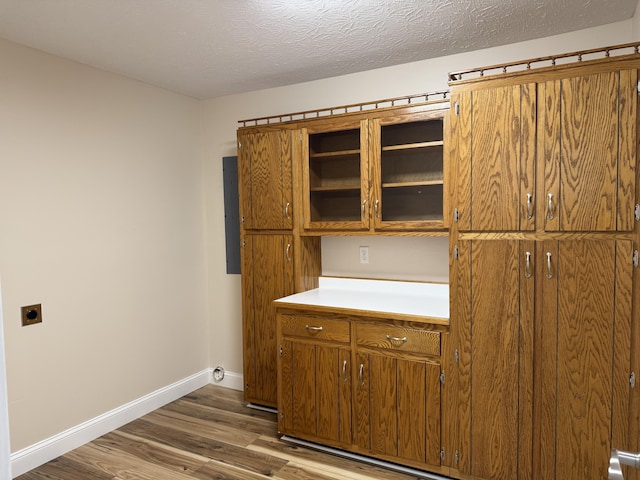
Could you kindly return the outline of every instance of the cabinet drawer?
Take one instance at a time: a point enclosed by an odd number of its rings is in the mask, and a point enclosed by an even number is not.
[[[281,315],[281,326],[282,334],[285,335],[319,339],[343,342],[350,342],[350,322],[343,320],[338,320],[320,317],[313,317]]]
[[[358,323],[356,327],[356,341],[358,345],[396,351],[403,351],[435,356],[439,356],[441,352],[440,333],[434,331],[422,330],[394,325],[388,325],[372,323]]]

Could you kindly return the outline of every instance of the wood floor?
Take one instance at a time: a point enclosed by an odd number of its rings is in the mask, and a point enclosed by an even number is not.
[[[254,410],[245,406],[241,392],[209,385],[190,394],[21,476],[17,480],[147,480],[176,479],[255,480],[269,478],[283,480],[334,480],[338,479],[409,480],[417,477],[392,471],[286,443],[277,439],[276,414]]]

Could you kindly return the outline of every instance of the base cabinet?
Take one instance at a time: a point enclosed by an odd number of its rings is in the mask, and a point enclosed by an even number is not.
[[[633,272],[633,242],[626,240],[592,239],[527,241],[521,240],[459,239],[456,245],[458,254],[454,270],[452,290],[458,299],[452,311],[460,340],[459,387],[462,408],[459,417],[459,471],[474,478],[504,480],[519,479],[606,480],[611,448],[630,450],[629,423]]]
[[[309,316],[279,316],[278,323],[279,335],[287,338],[280,341],[279,372],[278,376],[280,396],[278,422],[279,431],[292,435],[317,439],[334,446],[343,446],[351,444],[351,364],[349,322]]]
[[[402,359],[382,354],[366,353],[357,353],[358,380],[356,390],[355,416],[357,423],[355,433],[355,442],[363,451],[432,466],[440,466],[440,423],[441,419],[440,404],[440,365],[432,362]]]
[[[318,314],[278,307],[277,313],[279,352],[278,379],[279,383],[278,426],[280,433],[429,471],[444,473],[441,464],[441,353],[441,338],[448,332],[430,330],[432,326],[406,322],[340,315],[336,313]]]

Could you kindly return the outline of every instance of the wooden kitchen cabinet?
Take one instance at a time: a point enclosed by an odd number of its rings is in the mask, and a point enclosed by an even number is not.
[[[304,136],[303,150],[306,154],[303,164],[304,229],[327,229],[360,230],[369,228],[369,214],[368,195],[369,173],[368,150],[369,125],[367,120],[356,120],[336,127],[332,123],[310,126],[303,130]]]
[[[461,395],[467,400],[459,418],[460,444],[459,470],[476,478],[507,479],[513,478],[606,479],[610,449],[628,444],[628,417],[633,275],[632,242],[617,240],[557,240],[535,241],[505,240],[459,240],[453,293],[457,298],[470,300],[458,303],[452,314],[460,323],[461,346],[459,376]]]
[[[519,85],[469,89],[461,92],[452,91],[451,138],[451,160],[455,165],[456,212],[454,218],[460,231],[503,231],[532,230],[535,225],[534,209],[535,189],[536,89],[533,83]]]
[[[350,336],[350,325],[348,321],[330,319],[314,316],[278,315],[278,324],[280,352],[278,381],[281,399],[278,418],[279,431],[297,436],[310,438],[335,446],[342,447],[351,445],[351,417],[352,379]]]
[[[443,327],[389,319],[383,320],[356,315],[343,315],[330,309],[323,312],[287,306],[278,308],[278,341],[280,350],[278,364],[279,402],[278,428],[280,433],[433,472],[446,473],[441,465],[442,451],[441,412],[442,368],[440,362],[444,340],[449,335]]]
[[[533,478],[581,479],[606,479],[611,448],[629,449],[629,402],[632,389],[630,385],[632,320],[634,283],[633,278],[633,241],[587,239],[582,240],[547,240],[539,242],[536,249],[536,281],[541,293],[536,316],[536,342],[541,353],[534,385],[536,394],[534,408],[537,413],[534,456],[536,460]]]
[[[243,332],[243,371],[245,387],[244,395],[245,401],[266,406],[275,407],[277,403],[277,359],[276,318],[273,300],[294,293],[293,236],[285,234],[245,234],[242,239],[242,289],[243,293],[242,308]]]
[[[537,227],[546,231],[632,231],[634,227],[637,99],[637,70],[619,69],[610,72],[577,74],[566,78],[512,85],[478,85],[452,94],[453,109],[451,142],[453,151],[452,160],[456,165],[457,214],[459,231],[533,231]]]
[[[531,479],[531,458],[533,423],[532,414],[533,374],[534,302],[535,287],[533,267],[534,243],[529,241],[505,240],[460,240],[456,243],[457,257],[452,267],[451,292],[456,301],[452,305],[452,325],[460,339],[458,377],[461,401],[458,406],[459,454],[458,470],[476,478],[497,479]]]
[[[444,156],[445,110],[434,110],[402,117],[390,116],[371,120],[371,161],[372,167],[371,200],[373,208],[374,229],[379,230],[411,230],[438,229],[444,228],[444,197],[445,155]]]
[[[254,132],[238,131],[239,186],[240,200],[240,215],[242,227],[247,230],[291,230],[293,226],[292,151],[292,132],[285,130],[272,130],[262,132]]]
[[[457,475],[473,479],[543,479],[555,480],[607,479],[611,449],[638,451],[639,401],[631,380],[640,367],[639,332],[635,324],[640,298],[636,262],[640,231],[637,217],[637,119],[639,56],[633,55],[610,58],[608,49],[602,50],[603,59],[584,62],[579,51],[574,62],[546,58],[552,65],[532,70],[530,65],[543,59],[490,67],[494,75],[486,75],[485,69],[451,74],[450,165],[454,188],[451,192],[451,325],[452,347],[460,352],[455,376],[458,387],[452,438],[458,449]],[[460,80],[471,72],[480,75],[474,79]]]
[[[548,231],[632,231],[634,227],[636,140],[638,81],[637,69],[617,69],[609,72],[589,73],[544,82],[539,85],[540,95],[544,102],[540,109],[540,169],[544,165],[544,190],[539,193],[540,203],[543,207],[544,229]]]
[[[382,456],[388,459],[407,461],[421,468],[441,466],[441,399],[440,332],[428,331],[382,324],[360,323],[356,324],[356,379],[354,416],[355,420],[354,441],[361,452]]]
[[[447,108],[415,107],[409,112],[400,112],[393,109],[352,119],[316,121],[303,130],[303,176],[304,229],[310,231],[413,231],[444,230],[445,190],[444,118]]]

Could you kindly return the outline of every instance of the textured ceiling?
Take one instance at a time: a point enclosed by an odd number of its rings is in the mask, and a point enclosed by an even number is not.
[[[632,18],[638,0],[0,0],[0,37],[71,59],[199,98],[207,98],[291,84],[521,41]]]

